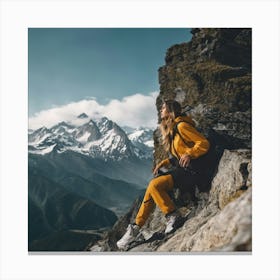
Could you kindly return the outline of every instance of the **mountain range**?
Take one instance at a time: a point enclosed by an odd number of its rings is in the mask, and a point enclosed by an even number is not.
[[[45,250],[54,249],[55,238],[69,237],[77,236],[77,231],[94,230],[111,227],[120,215],[124,214],[136,198],[143,194],[144,189],[151,177],[153,142],[153,130],[145,128],[134,129],[128,127],[122,128],[112,121],[104,117],[94,121],[83,113],[77,117],[84,122],[78,126],[65,122],[61,122],[50,128],[42,127],[38,129],[28,131],[28,146],[29,152],[28,163],[29,167],[28,190],[29,216],[29,250]],[[88,235],[79,233],[89,242]],[[63,250],[74,249],[66,246]]]
[[[54,150],[60,153],[70,150],[95,158],[119,160],[126,158],[131,158],[135,157],[141,159],[152,159],[153,141],[153,131],[150,129],[141,128],[137,129],[126,127],[126,131],[119,126],[114,122],[105,117],[102,118],[96,121],[90,120],[84,112],[76,118],[88,120],[79,126],[75,126],[72,124],[63,121],[50,128],[42,127],[34,131],[30,130],[28,135],[29,153],[44,155],[53,151]]]

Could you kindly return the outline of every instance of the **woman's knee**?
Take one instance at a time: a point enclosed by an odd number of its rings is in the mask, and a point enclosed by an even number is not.
[[[168,189],[170,187],[172,187],[172,179],[169,178],[169,176],[162,176],[155,178],[151,180],[148,186],[147,191],[150,193],[155,192],[159,192]]]
[[[148,188],[147,186],[147,191],[145,192],[151,193],[155,191],[156,189],[157,183],[155,179],[152,179],[149,183]]]

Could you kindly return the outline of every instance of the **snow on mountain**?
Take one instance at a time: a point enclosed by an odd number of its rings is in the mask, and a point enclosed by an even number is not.
[[[44,154],[54,151],[61,153],[70,150],[94,157],[98,157],[98,158],[119,160],[123,158],[135,157],[142,158],[152,158],[153,140],[153,131],[145,128],[137,129],[130,129],[130,133],[127,135],[125,131],[115,123],[107,118],[104,117],[96,121],[91,120],[79,126],[75,126],[65,122],[61,122],[50,128],[42,127],[32,132],[28,135],[29,141],[29,153]],[[86,119],[88,115],[82,114],[78,116],[79,119]]]
[[[82,144],[86,144],[87,142],[92,141],[98,140],[101,136],[101,134],[98,127],[95,122],[94,123],[91,119],[89,122],[84,124],[84,125],[77,127],[75,131],[74,130],[74,135],[77,141],[81,142]]]
[[[133,142],[136,143],[142,143],[149,147],[153,148],[154,144],[153,143],[153,130],[144,128],[140,128],[128,134],[128,138]]]
[[[145,154],[144,158],[145,157],[147,157],[152,154],[154,145],[153,136],[153,130],[146,128],[140,128],[134,129],[126,127],[126,129],[128,132],[128,137],[129,139],[137,149],[137,152],[144,152]]]

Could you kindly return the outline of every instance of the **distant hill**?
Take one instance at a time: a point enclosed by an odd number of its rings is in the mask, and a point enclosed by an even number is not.
[[[28,228],[29,244],[38,239],[43,238],[50,234],[57,231],[73,229],[96,229],[104,227],[111,227],[117,219],[116,215],[112,211],[100,206],[93,201],[85,198],[73,192],[68,191],[62,186],[43,176],[39,170],[31,169],[33,170],[29,170],[29,179],[30,183],[28,189],[28,217],[29,221]]]

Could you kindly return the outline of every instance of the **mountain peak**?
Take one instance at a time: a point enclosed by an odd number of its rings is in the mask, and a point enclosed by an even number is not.
[[[70,126],[67,122],[63,121],[62,121],[58,123],[58,125],[63,126]]]
[[[95,124],[95,123],[91,118],[89,122],[87,123],[91,125],[94,124]]]
[[[77,118],[82,119],[88,118],[88,115],[84,113],[80,114]]]
[[[70,124],[64,121],[62,121],[51,127],[52,131],[54,129],[66,127],[67,128],[72,128],[74,127]]]
[[[110,120],[108,118],[104,116],[105,117],[103,117],[99,120],[102,122],[106,122]]]

